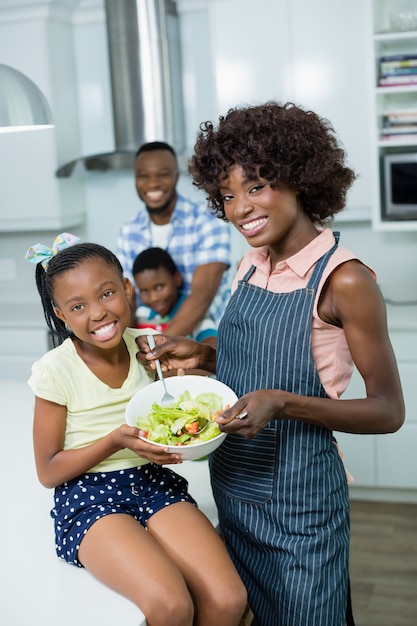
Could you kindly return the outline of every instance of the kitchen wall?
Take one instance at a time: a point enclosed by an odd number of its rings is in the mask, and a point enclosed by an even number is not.
[[[359,176],[349,197],[345,216],[335,224],[342,232],[342,244],[352,249],[377,271],[385,295],[395,299],[417,299],[417,232],[374,232],[370,222],[372,199],[372,113],[370,0],[351,0],[347,3],[324,0],[308,3],[304,0],[178,0],[182,31],[187,149],[182,161],[190,154],[199,122],[215,118],[233,105],[270,99],[291,100],[312,108],[332,121]],[[55,132],[56,150],[51,159],[50,175],[55,185],[54,172],[58,166],[75,157],[113,150],[110,92],[103,5],[102,0],[52,0],[41,2],[22,0],[0,0],[0,61],[21,69],[39,85],[49,99],[57,124]],[[131,172],[98,174],[80,177],[76,182],[81,219],[56,219],[68,228],[25,228],[26,219],[15,229],[4,226],[11,211],[19,215],[19,189],[31,189],[31,209],[35,219],[41,208],[37,200],[39,191],[48,181],[35,178],[36,146],[30,150],[9,146],[5,155],[0,141],[0,159],[8,159],[10,178],[16,189],[16,205],[5,204],[0,191],[0,325],[6,309],[9,324],[15,307],[20,308],[19,325],[26,317],[40,316],[40,308],[34,286],[33,268],[22,258],[28,245],[40,241],[49,244],[56,233],[65,229],[113,248],[120,224],[138,209]],[[238,235],[233,233],[234,261],[238,260],[246,247]],[[183,174],[179,190],[198,196],[187,176]],[[54,207],[62,215],[62,207]]]

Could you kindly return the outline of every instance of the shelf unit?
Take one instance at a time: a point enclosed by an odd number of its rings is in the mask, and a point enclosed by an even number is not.
[[[392,231],[417,230],[417,220],[402,220],[394,221],[383,216],[383,197],[381,193],[382,169],[382,159],[385,154],[417,153],[417,134],[401,139],[381,139],[385,116],[393,112],[409,110],[417,111],[417,84],[400,86],[378,86],[380,66],[379,59],[383,56],[417,54],[417,6],[415,0],[373,0],[373,42],[374,72],[373,81],[374,87],[375,139],[373,225],[375,229]],[[393,30],[395,19],[400,13],[412,15],[412,30]]]

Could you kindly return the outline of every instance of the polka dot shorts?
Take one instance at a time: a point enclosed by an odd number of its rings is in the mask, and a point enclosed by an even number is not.
[[[159,510],[176,502],[190,502],[196,506],[196,502],[188,493],[188,482],[170,469],[150,463],[141,467],[103,473],[89,473],[55,488],[54,507],[51,511],[51,517],[55,520],[56,552],[59,557],[76,566],[83,567],[78,560],[78,551],[82,538],[91,526],[100,518],[110,514],[130,514],[145,528],[149,518]]]

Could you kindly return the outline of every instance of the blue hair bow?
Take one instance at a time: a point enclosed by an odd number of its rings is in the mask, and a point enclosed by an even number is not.
[[[62,233],[56,237],[51,248],[39,243],[29,247],[25,255],[25,259],[36,264],[41,263],[44,269],[47,270],[50,261],[59,251],[72,246],[80,242],[80,238],[69,233]]]

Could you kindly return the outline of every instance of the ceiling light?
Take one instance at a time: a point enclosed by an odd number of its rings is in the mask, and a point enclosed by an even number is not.
[[[45,97],[39,89],[29,78],[19,71],[7,65],[0,64],[0,132],[11,132],[53,127],[52,117],[49,105]]]

